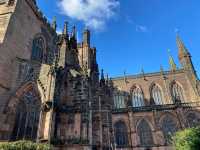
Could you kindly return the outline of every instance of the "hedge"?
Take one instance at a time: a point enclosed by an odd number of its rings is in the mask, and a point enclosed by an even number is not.
[[[0,150],[51,150],[51,146],[47,144],[34,143],[30,141],[17,141],[15,142],[8,142],[0,143]]]

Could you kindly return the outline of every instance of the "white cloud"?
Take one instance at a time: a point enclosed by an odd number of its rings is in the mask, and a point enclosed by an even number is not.
[[[129,16],[125,16],[126,21],[130,24],[135,24],[135,23],[131,17]]]
[[[146,26],[142,25],[136,25],[136,31],[139,32],[147,32],[148,30],[148,28]]]
[[[62,29],[59,28],[56,30],[57,34],[62,34]]]
[[[128,23],[135,26],[136,33],[137,32],[148,32],[149,31],[147,26],[139,24],[135,21],[129,16],[125,16],[125,18],[127,22]]]
[[[87,26],[94,29],[102,29],[105,25],[107,20],[108,20],[114,16],[115,14],[116,9],[118,8],[120,4],[119,1],[115,0],[60,0],[58,3],[59,8],[60,8],[62,13],[68,16],[73,19],[76,19],[80,21],[83,21],[85,24]]]

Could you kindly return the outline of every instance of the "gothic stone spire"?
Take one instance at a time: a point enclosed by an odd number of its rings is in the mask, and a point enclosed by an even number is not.
[[[179,59],[180,59],[185,56],[189,55],[190,57],[190,54],[184,44],[179,35],[177,35],[176,38],[176,40],[179,52],[178,51],[179,55]]]

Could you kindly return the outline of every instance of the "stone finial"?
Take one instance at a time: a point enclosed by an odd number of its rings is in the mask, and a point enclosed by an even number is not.
[[[128,83],[126,74],[126,70],[124,70],[124,82],[127,84]]]
[[[102,68],[101,73],[100,86],[103,87],[105,86],[105,81],[104,74],[104,70]]]
[[[90,43],[90,31],[87,29],[85,29],[83,35],[83,44],[88,45],[89,47]]]
[[[177,69],[177,67],[173,58],[171,54],[170,55],[170,50],[168,49],[169,60],[170,68],[171,71],[176,71]]]
[[[113,87],[113,82],[111,78],[109,80],[109,86],[112,87]]]
[[[143,68],[142,66],[141,72],[144,80],[146,80],[145,75],[145,73]]]
[[[73,26],[71,36],[72,37],[76,39],[76,26]]]
[[[164,70],[162,65],[160,65],[160,70],[161,74],[164,74]]]
[[[105,80],[104,75],[104,70],[102,68],[101,73],[101,80]]]
[[[106,78],[107,82],[109,79],[109,75],[107,73]]]
[[[109,75],[107,73],[106,78],[106,83],[108,86],[109,82]]]
[[[66,37],[68,37],[68,22],[65,22],[64,25],[63,31],[63,35]]]
[[[53,18],[52,25],[51,25],[54,30],[56,31],[57,27],[56,19],[55,15]]]
[[[160,65],[160,73],[163,78],[164,80],[165,78],[164,70],[162,65]]]

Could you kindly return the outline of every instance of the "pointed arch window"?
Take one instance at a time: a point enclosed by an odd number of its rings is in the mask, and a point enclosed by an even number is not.
[[[184,101],[183,91],[181,86],[175,82],[173,82],[171,88],[171,94],[174,102],[184,102],[185,100]]]
[[[114,94],[114,105],[116,109],[125,108],[126,108],[125,97],[126,97],[125,93],[121,92],[118,92]]]
[[[155,84],[152,86],[151,92],[151,96],[153,100],[153,102],[157,105],[162,105],[163,103],[163,99],[162,92],[159,86]]]
[[[193,127],[200,126],[200,117],[197,116],[196,113],[192,112],[193,113],[189,113],[186,118],[187,118],[188,124],[189,127]]]
[[[175,132],[178,131],[178,126],[176,121],[169,115],[165,116],[162,122],[162,125],[161,126],[165,140],[167,144],[171,144],[171,140],[173,139],[171,139]]]
[[[44,43],[44,39],[42,37],[38,37],[33,40],[32,50],[32,54],[31,59],[34,60],[41,62],[42,62],[44,53],[45,44]]]
[[[116,123],[115,123],[114,127],[115,137],[115,141],[116,145],[120,147],[124,147],[128,145],[128,135],[127,128],[125,123],[121,121],[120,121]]]
[[[13,140],[19,140],[21,139],[34,140],[32,141],[36,140],[39,121],[40,107],[40,101],[34,90],[30,90],[23,94],[23,95],[19,100],[20,102],[17,107],[15,125],[13,130],[12,139]]]
[[[141,89],[137,87],[134,87],[132,91],[132,106],[135,107],[139,107],[144,106],[144,97],[143,93]]]
[[[137,128],[137,130],[140,141],[141,146],[146,146],[144,147],[152,146],[154,144],[153,139],[151,128],[146,120],[142,120],[139,124]]]

